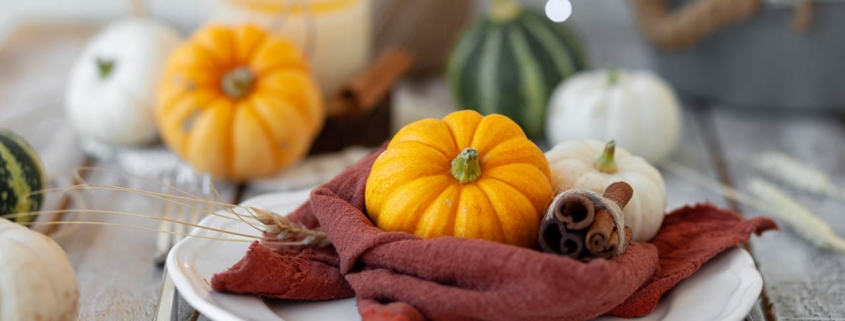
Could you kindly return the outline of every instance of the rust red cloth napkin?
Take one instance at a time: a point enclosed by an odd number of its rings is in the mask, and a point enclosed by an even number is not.
[[[733,213],[708,204],[681,208],[668,216],[658,234],[650,243],[633,243],[623,255],[612,260],[596,260],[586,263],[533,250],[485,241],[446,237],[426,240],[404,233],[384,232],[373,226],[365,214],[364,191],[370,168],[381,150],[367,157],[312,193],[309,200],[289,216],[291,220],[301,222],[310,227],[322,226],[333,243],[333,248],[315,250],[309,249],[270,248],[257,242],[252,244],[244,258],[228,270],[214,276],[211,285],[217,291],[258,295],[275,298],[306,300],[327,300],[355,296],[363,320],[585,320],[606,314],[625,317],[644,316],[654,308],[662,295],[680,281],[691,275],[704,263],[722,251],[747,241],[751,234],[778,227],[766,217],[745,220]]]

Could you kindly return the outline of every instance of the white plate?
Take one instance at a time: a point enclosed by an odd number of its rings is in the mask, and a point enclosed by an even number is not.
[[[256,296],[226,294],[213,291],[210,286],[210,279],[216,273],[224,271],[242,258],[250,244],[243,242],[212,240],[188,236],[174,247],[167,260],[167,268],[180,294],[197,310],[211,319],[221,321],[272,320],[360,320],[354,298],[324,302],[311,302],[264,300]],[[740,247],[727,251],[704,265],[696,274],[681,282],[663,298],[656,309],[648,316],[636,320],[641,321],[678,320],[694,321],[699,320],[742,320],[749,312],[760,294],[762,287],[762,279],[750,255]],[[286,215],[307,199],[309,191],[263,195],[244,202],[244,205],[263,208]],[[209,215],[199,224],[229,231],[258,235],[258,232],[243,222]],[[191,234],[235,240],[244,238],[216,232],[197,229]],[[603,321],[621,320],[617,318],[598,318]]]

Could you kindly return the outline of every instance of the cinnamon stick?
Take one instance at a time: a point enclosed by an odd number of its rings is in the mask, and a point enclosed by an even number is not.
[[[563,198],[556,204],[560,204],[554,208],[554,214],[555,218],[563,223],[568,230],[580,230],[588,227],[593,223],[595,216],[595,205],[591,199],[583,195],[575,194],[571,194]]]
[[[564,223],[556,219],[544,220],[541,227],[542,234],[540,238],[540,247],[546,252],[554,253],[574,258],[579,258],[584,251],[583,237],[580,233],[569,232]]]
[[[619,241],[618,233],[616,230],[616,223],[612,215],[607,208],[596,209],[595,220],[587,233],[586,246],[590,253],[599,257],[610,257],[616,254]],[[627,183],[621,182],[615,182],[607,187],[603,193],[603,197],[617,204],[621,210],[624,208],[633,195],[633,189]]]
[[[378,103],[384,99],[399,78],[407,72],[413,64],[413,57],[405,50],[395,47],[391,47],[384,50],[372,65],[351,79],[342,90],[341,94],[328,102],[326,106],[327,116],[356,115],[369,113]]]
[[[606,188],[602,196],[616,203],[620,208],[623,210],[632,197],[634,192],[632,187],[628,184],[622,181],[613,183]]]
[[[611,214],[605,209],[599,209],[597,212],[595,221],[587,233],[586,242],[586,248],[591,254],[603,257],[609,256],[615,253],[618,242],[618,233],[614,230],[616,229],[615,222]]]
[[[546,252],[553,253],[579,259],[588,259],[592,257],[609,258],[617,255],[620,235],[617,230],[616,222],[610,210],[602,205],[609,201],[617,204],[620,210],[625,207],[633,195],[633,189],[625,182],[616,182],[607,187],[604,193],[601,197],[586,191],[573,191],[562,194],[553,201],[551,208],[541,224],[539,241],[542,249]],[[632,236],[630,228],[625,227],[625,242],[629,242]]]
[[[539,242],[541,247],[544,251],[577,259],[582,257],[586,251],[584,244],[587,230],[593,223],[596,209],[594,201],[586,195],[578,193],[568,193],[558,197],[553,203],[551,209],[541,224]]]

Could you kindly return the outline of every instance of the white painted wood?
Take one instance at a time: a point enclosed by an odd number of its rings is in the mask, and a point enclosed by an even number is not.
[[[156,233],[123,227],[92,225],[72,227],[74,232],[56,240],[66,251],[76,271],[81,290],[80,320],[146,320],[153,316],[161,284],[161,268],[154,264]],[[91,191],[85,190],[85,196],[90,209],[121,211],[150,216],[160,216],[164,205],[162,201],[132,193],[103,190]],[[151,191],[160,191],[158,185],[111,172],[92,172],[86,180],[92,184],[127,187]],[[160,224],[155,219],[123,216],[116,214],[88,213],[82,220],[126,225],[157,230]],[[107,170],[123,171],[118,162],[111,161],[99,161],[96,166]],[[232,188],[222,188],[224,195],[232,195]],[[198,194],[198,185],[189,193]]]
[[[775,151],[788,154],[830,174],[834,182],[842,186],[845,181],[845,127],[839,115],[823,114],[744,111],[721,108],[713,111],[714,131],[724,152],[730,177],[740,189],[745,189],[751,177],[762,176],[750,163],[754,156],[766,151]],[[771,304],[771,309],[777,320],[845,320],[845,256],[812,246],[796,234],[787,226],[781,225],[783,231],[768,233],[751,241],[752,250],[765,281],[765,288]],[[843,203],[792,190],[781,185],[795,200],[813,212],[830,225],[837,234],[845,237],[845,218],[842,214]],[[740,206],[745,216],[756,216],[762,214],[755,210]]]
[[[271,177],[251,181],[244,191],[241,200],[245,200],[263,194],[307,189],[316,187],[327,182],[339,174],[346,168],[354,164],[374,150],[373,148],[352,146],[341,151],[334,153],[311,156]]]
[[[87,40],[97,28],[81,26],[29,26],[18,30],[0,48],[0,126],[11,129],[26,138],[41,156],[51,180],[59,187],[69,186],[73,170],[83,162],[83,155],[80,144],[65,121],[61,103],[68,71]],[[151,318],[156,304],[161,283],[161,269],[152,263],[156,233],[119,227],[86,225],[80,226],[62,227],[54,237],[67,253],[76,272],[81,291],[80,320],[147,320]],[[184,172],[190,169],[161,146],[152,148],[123,150],[92,165],[155,179],[175,167]],[[131,194],[104,191],[85,194],[88,208],[100,210],[115,210],[150,215],[158,215],[163,202]],[[127,175],[104,172],[95,172],[87,177],[89,182],[159,191],[159,186],[133,179]],[[151,219],[131,218],[109,214],[88,214],[83,220],[128,225],[156,229],[159,223]],[[231,184],[216,184],[224,198],[232,202],[237,188]],[[55,209],[61,205],[59,194],[50,194],[45,209]],[[179,308],[189,317],[193,311],[187,304]],[[67,220],[79,220],[80,216],[69,216]],[[75,208],[84,207],[77,202]],[[50,220],[43,216],[40,221]]]
[[[40,155],[47,175],[52,187],[66,187],[70,185],[71,170],[83,162],[84,156],[80,149],[75,147],[78,143],[69,125],[65,122],[61,102],[66,80],[63,76],[69,72],[70,64],[81,51],[82,40],[92,33],[93,29],[84,27],[66,27],[61,34],[53,34],[42,28],[30,27],[22,27],[8,41],[0,46],[0,128],[9,129],[26,139]],[[48,210],[59,208],[64,201],[59,193],[46,194],[43,208]],[[42,215],[38,221],[50,220],[54,215]],[[44,232],[49,229],[43,226],[37,226],[33,229]]]
[[[700,121],[701,111],[686,105],[683,111],[683,126],[681,142],[670,158],[671,161],[684,166],[715,180],[719,178],[716,168],[707,145],[705,133]],[[667,209],[671,210],[686,205],[705,202],[709,202],[724,208],[728,205],[724,198],[691,182],[685,180],[665,171],[661,170],[667,190],[668,201]]]

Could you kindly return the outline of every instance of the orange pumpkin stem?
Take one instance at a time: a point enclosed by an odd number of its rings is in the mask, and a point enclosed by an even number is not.
[[[221,89],[226,95],[234,99],[240,98],[246,96],[251,91],[254,80],[254,74],[246,67],[239,67],[226,73],[221,80]]]
[[[617,172],[617,167],[616,163],[614,159],[615,149],[615,140],[610,140],[605,147],[603,152],[599,158],[593,164],[596,169],[602,172],[611,174]]]
[[[481,175],[481,167],[478,158],[478,153],[474,148],[466,147],[451,163],[450,174],[462,184],[472,183],[478,179]]]

